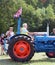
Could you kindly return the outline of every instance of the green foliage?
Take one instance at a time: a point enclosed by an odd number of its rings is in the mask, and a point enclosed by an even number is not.
[[[54,11],[51,5],[49,3],[49,5],[46,9],[46,18],[49,19],[49,18],[54,19],[55,17],[54,18],[55,14],[54,16]]]
[[[17,22],[16,24],[17,20],[14,20],[13,17],[14,13],[18,10],[19,7],[22,7],[23,11],[22,16],[22,23],[25,22],[27,22],[29,26],[29,30],[32,31],[44,31],[47,29],[45,27],[47,26],[42,24],[46,24],[45,23],[46,18],[48,21],[50,18],[51,22],[50,25],[52,30],[53,26],[54,28],[53,24],[55,20],[55,0],[46,0],[46,2],[44,3],[40,1],[42,0],[0,0],[0,33],[5,32],[6,32],[6,30],[10,27],[8,26],[13,26],[16,31]],[[52,24],[52,22],[53,22],[53,23]],[[46,29],[43,29],[44,28]]]

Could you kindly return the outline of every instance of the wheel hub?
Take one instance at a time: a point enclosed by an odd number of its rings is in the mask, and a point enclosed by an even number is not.
[[[52,52],[47,53],[51,56],[54,56],[54,53]]]
[[[29,46],[28,42],[24,41],[19,41],[15,43],[13,50],[15,56],[20,58],[24,58],[28,56],[30,53],[30,44]]]
[[[20,51],[24,51],[24,47],[23,49],[21,46]]]

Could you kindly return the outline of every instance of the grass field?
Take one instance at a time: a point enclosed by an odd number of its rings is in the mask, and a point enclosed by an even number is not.
[[[0,56],[0,65],[55,65],[55,59],[51,59],[46,56],[45,53],[35,53],[35,54],[32,59],[28,62],[20,63],[22,62],[16,62],[12,61],[8,55]]]

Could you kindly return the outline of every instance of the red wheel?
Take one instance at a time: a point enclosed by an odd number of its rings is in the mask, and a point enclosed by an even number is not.
[[[15,36],[10,40],[8,49],[8,53],[11,58],[15,61],[24,62],[28,61],[33,57],[34,53],[34,51],[33,42],[31,42],[31,38],[29,36],[25,35],[17,35]]]
[[[25,41],[21,40],[17,42],[16,42],[13,48],[13,51],[16,57],[17,56],[19,58],[23,58],[27,57],[30,53],[31,50],[30,45]]]
[[[55,58],[55,53],[54,52],[50,52],[45,54],[50,58]]]

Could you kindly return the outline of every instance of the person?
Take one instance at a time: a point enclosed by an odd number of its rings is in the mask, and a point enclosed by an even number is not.
[[[1,40],[1,36],[0,38],[0,55],[2,55],[2,51]]]
[[[5,52],[7,53],[8,48],[9,44],[8,43],[12,36],[14,36],[13,27],[9,27],[9,29],[6,33],[6,38],[4,40],[4,44]]]
[[[21,34],[32,35],[34,35],[34,32],[29,32],[27,28],[28,28],[28,27],[27,23],[23,23],[21,30]]]
[[[28,23],[23,23],[22,27],[23,26],[21,29],[21,34],[25,34],[28,35],[27,24]]]
[[[50,34],[50,35],[55,36],[55,28],[53,28],[53,30]]]
[[[34,40],[33,34],[34,35],[38,33],[33,32],[29,32],[27,28],[28,28],[28,27],[27,23],[23,23],[22,27],[20,31],[21,31],[21,34],[25,34],[31,37],[32,40]]]
[[[10,27],[8,31],[6,33],[7,38],[9,41],[11,37],[14,36],[13,27]]]
[[[0,42],[1,50],[0,48],[1,52],[1,55],[6,54],[4,50],[4,36],[6,36],[2,33],[0,38]]]

